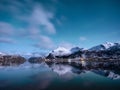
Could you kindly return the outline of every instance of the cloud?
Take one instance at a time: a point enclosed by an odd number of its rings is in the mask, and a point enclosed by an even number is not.
[[[73,47],[74,47],[74,45],[68,42],[62,42],[58,45],[65,48],[70,49]]]
[[[56,23],[61,26],[62,24],[63,26],[63,22],[64,22],[68,19],[66,17],[62,15],[63,16],[61,16],[58,18],[56,18]]]
[[[0,43],[15,43],[15,41],[9,38],[0,38]]]
[[[22,16],[21,18],[23,19],[20,19],[28,23],[28,27],[27,25],[26,30],[28,30],[28,35],[31,39],[35,39],[38,40],[38,43],[37,43],[32,46],[42,49],[52,49],[54,46],[54,44],[50,37],[49,37],[44,34],[42,34],[43,30],[46,30],[46,33],[55,34],[56,32],[55,26],[54,25],[51,21],[51,19],[55,18],[54,17],[54,13],[46,10],[45,9],[42,5],[36,5],[33,9],[33,10],[30,15],[26,16]]]
[[[3,0],[1,1],[0,2],[0,10],[4,11],[10,14],[10,18],[13,20],[16,20],[17,23],[21,23],[19,25],[15,27],[13,24],[5,22],[0,22],[0,37],[6,37],[0,39],[0,42],[8,43],[12,43],[15,42],[11,39],[8,38],[14,38],[18,37],[22,39],[24,39],[24,37],[29,37],[30,41],[33,40],[35,40],[39,42],[35,44],[32,46],[44,49],[50,49],[54,47],[54,44],[51,38],[46,35],[49,34],[54,34],[56,33],[56,29],[54,23],[51,21],[55,19],[55,12],[50,10],[47,10],[45,6],[44,7],[41,3],[37,3],[32,0],[23,0],[25,1],[14,0],[14,2],[12,2],[8,0]],[[4,2],[8,4],[4,5]],[[23,26],[21,25],[24,24]]]
[[[46,30],[47,33],[54,34],[56,33],[56,30],[54,25],[51,20],[54,19],[54,12],[47,11],[42,5],[38,5],[38,3],[33,9],[31,12],[31,14],[24,16],[17,17],[19,18],[19,19],[27,23],[28,25],[27,29],[28,27],[30,30],[31,27],[36,29],[34,30],[37,30],[37,32],[41,31]]]
[[[88,39],[85,37],[80,37],[80,41],[84,41]]]
[[[34,47],[42,49],[49,49],[49,50],[59,47],[59,46],[62,47],[69,49],[73,48],[74,47],[76,46],[68,42],[64,42],[66,41],[59,43],[61,44],[55,45],[54,43],[49,37],[45,36],[40,36],[39,38],[39,42],[38,43],[33,45]]]
[[[9,36],[13,34],[14,30],[14,29],[11,24],[4,22],[0,22],[0,36]]]
[[[54,17],[54,13],[46,11],[43,7],[44,6],[36,6],[33,10],[31,15],[25,18],[26,22],[27,20],[28,25],[27,29],[29,32],[28,31],[29,35],[29,36],[31,39],[35,39],[38,40],[38,43],[34,44],[33,46],[38,48],[45,49],[52,49],[54,46],[54,44],[50,37],[46,36],[47,35],[42,34],[43,30],[46,30],[46,33],[55,34],[56,32],[55,26],[54,25],[51,21],[51,19],[55,18]]]
[[[33,45],[35,47],[42,49],[53,49],[54,47],[54,43],[53,42],[49,37],[41,35],[39,38],[39,42]]]
[[[53,13],[45,11],[45,9],[41,6],[37,7],[39,6],[35,7],[32,13],[32,16],[31,14],[29,21],[30,19],[30,23],[33,23],[30,25],[35,25],[35,26],[39,25],[44,26],[47,31],[51,33],[55,33],[56,31],[54,26],[52,22],[50,21],[53,17]]]
[[[23,9],[25,10],[23,11],[28,10],[23,8],[25,7],[23,6],[26,6],[26,2],[24,0],[24,3],[20,2],[20,0],[13,0],[12,2],[9,0],[0,0],[0,10],[4,12],[6,12],[10,15],[13,15],[14,16],[21,13],[21,12]],[[22,1],[23,0],[21,0],[21,1]],[[29,1],[30,1],[31,0],[29,0]]]
[[[36,30],[40,30],[39,29],[44,27],[47,32],[54,34],[56,33],[56,30],[54,25],[51,20],[54,19],[54,14],[56,13],[50,10],[47,10],[45,6],[43,6],[40,2],[36,4],[36,1],[30,0],[22,0],[24,1],[15,0],[12,2],[8,0],[1,0],[0,3],[0,11],[1,9],[4,13],[4,11],[10,14],[11,15],[13,16],[11,17],[18,19],[16,20],[21,20],[23,23],[24,21],[30,26],[28,27],[32,27],[34,26],[36,28],[40,28]],[[8,3],[6,4],[3,3]]]

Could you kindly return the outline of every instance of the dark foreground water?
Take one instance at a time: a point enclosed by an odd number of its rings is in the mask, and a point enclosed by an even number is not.
[[[43,62],[44,63],[38,64],[31,64],[27,62],[23,64],[22,64],[19,66],[0,66],[0,90],[120,90],[120,74],[119,70],[110,70],[96,69],[98,70],[93,69],[89,70],[85,70],[79,69],[70,65],[57,64],[53,64],[49,65]]]

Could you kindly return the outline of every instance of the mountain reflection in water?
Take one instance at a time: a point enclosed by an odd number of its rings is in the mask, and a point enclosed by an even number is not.
[[[25,62],[25,63],[18,66],[0,66],[0,90],[76,90],[99,90],[120,90],[120,74],[119,70],[113,70],[115,69],[110,70],[101,68],[89,68],[91,69],[85,68],[81,68],[80,65],[82,63],[83,66],[85,66],[89,63],[84,62],[79,63],[80,62],[74,63],[47,63],[43,62],[38,64],[36,63],[32,64],[28,62]]]

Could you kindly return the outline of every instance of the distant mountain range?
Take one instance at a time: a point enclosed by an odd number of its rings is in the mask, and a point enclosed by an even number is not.
[[[54,50],[53,50],[49,53],[47,55],[39,53],[36,52],[31,54],[32,53],[27,53],[24,55],[8,55],[10,54],[0,52],[0,66],[20,65],[27,61],[30,63],[40,63],[44,62],[50,65],[50,67],[52,63],[55,63],[60,64],[58,63],[66,64],[66,63],[81,69],[89,69],[93,68],[97,69],[97,68],[114,69],[120,69],[120,44],[118,43],[114,43],[106,42],[108,43],[98,45],[86,50],[82,48],[76,47],[70,48],[72,49],[67,49],[63,47],[59,47]],[[60,74],[64,74],[63,70],[60,70],[60,72],[56,69],[53,68],[63,69],[64,67],[64,66],[61,68],[54,66],[52,66],[52,70],[59,73]],[[110,75],[107,75],[110,77],[117,76],[110,73]],[[71,68],[68,68],[64,70],[67,72]],[[114,76],[111,76],[112,75]]]
[[[54,57],[59,58],[71,58],[82,57],[86,58],[84,57],[91,57],[89,58],[98,57],[112,57],[110,56],[114,57],[112,56],[116,57],[115,56],[117,57],[118,56],[119,58],[120,54],[120,43],[116,43],[106,42],[106,43],[98,45],[86,50],[82,48],[76,47],[70,48],[72,49],[67,49],[63,47],[59,47],[56,49],[50,52],[48,56],[46,57],[49,58],[56,58]]]
[[[120,46],[120,44],[119,43],[115,43],[107,42],[106,43],[95,46],[89,49],[89,50],[94,51],[106,50],[112,48],[112,47],[116,47]]]
[[[74,47],[70,49],[67,49],[63,47],[58,47],[58,48],[52,51],[51,53],[55,55],[55,56],[66,55],[71,54],[77,52],[81,50],[84,50],[84,48]],[[87,50],[90,51],[95,51],[108,50],[115,48],[118,49],[120,48],[120,43],[116,43],[106,42],[106,43],[95,46]]]
[[[0,52],[0,55],[6,55],[6,53]]]
[[[52,51],[51,54],[53,54],[55,56],[62,56],[67,55],[65,56],[72,54],[81,50],[83,50],[83,48],[76,47],[69,49],[67,49],[63,47],[58,47],[58,48]]]
[[[47,54],[47,57],[43,52],[42,54],[37,52],[33,53],[28,53],[24,55],[20,55],[26,58],[35,57],[40,57],[49,59],[60,58],[79,58],[77,57],[84,58],[96,58],[94,57],[98,58],[102,57],[103,58],[118,58],[116,59],[120,58],[120,43],[116,43],[106,42],[106,43],[98,45],[86,50],[84,48],[74,47],[70,49],[68,49],[63,47],[59,47],[54,50],[51,51],[51,52]],[[0,52],[0,55],[6,55],[8,54],[4,53]]]

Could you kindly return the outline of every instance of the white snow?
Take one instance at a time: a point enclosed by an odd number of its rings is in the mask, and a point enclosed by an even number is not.
[[[115,45],[116,44],[109,42],[105,42],[107,43],[101,44],[107,49]]]
[[[110,42],[106,42],[106,43],[95,46],[89,49],[90,51],[94,51],[105,50],[115,45],[115,44]]]
[[[58,48],[52,51],[52,54],[56,56],[60,56],[67,55],[71,54],[71,51],[70,50],[63,47],[58,47]]]
[[[52,51],[51,53],[55,56],[60,56],[69,55],[73,53],[80,51],[78,50],[82,50],[82,49],[78,47],[70,48],[72,49],[67,49],[63,47],[58,47],[58,48]]]
[[[2,54],[2,52],[0,52],[1,56]]]
[[[0,51],[0,55],[7,55],[5,53],[1,52]]]
[[[77,52],[83,49],[84,48],[75,47],[70,49],[71,53]]]

